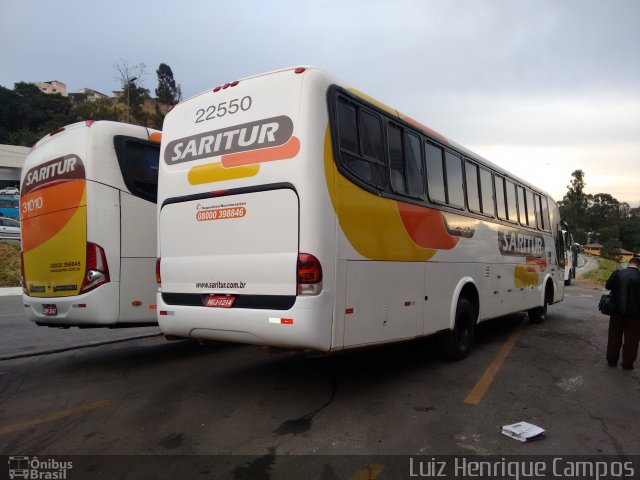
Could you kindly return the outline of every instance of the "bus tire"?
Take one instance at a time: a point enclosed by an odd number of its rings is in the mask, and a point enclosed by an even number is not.
[[[538,324],[543,322],[546,318],[548,302],[547,301],[547,296],[545,295],[543,306],[535,308],[528,310],[528,314],[530,323]]]
[[[473,345],[475,326],[475,322],[474,309],[471,304],[466,298],[462,297],[458,301],[455,318],[455,324],[453,329],[442,333],[439,338],[439,347],[442,355],[449,360],[462,360],[468,356]]]
[[[569,277],[567,280],[564,280],[564,285],[567,286],[571,285],[571,274],[570,272]]]

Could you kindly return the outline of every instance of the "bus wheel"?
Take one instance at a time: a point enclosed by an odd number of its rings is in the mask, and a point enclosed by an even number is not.
[[[439,345],[442,355],[449,360],[459,360],[463,359],[469,355],[473,343],[475,326],[474,310],[470,302],[465,298],[460,298],[457,305],[454,329],[442,333],[439,339]]]
[[[530,323],[542,323],[546,319],[547,309],[547,298],[545,294],[544,303],[542,307],[538,307],[528,310],[528,314]]]

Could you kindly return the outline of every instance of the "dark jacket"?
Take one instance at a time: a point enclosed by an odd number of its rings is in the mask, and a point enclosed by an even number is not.
[[[617,308],[618,313],[625,316],[629,316],[640,317],[640,270],[633,267],[624,268],[626,269],[614,271],[606,283],[606,289],[611,290],[613,299]]]

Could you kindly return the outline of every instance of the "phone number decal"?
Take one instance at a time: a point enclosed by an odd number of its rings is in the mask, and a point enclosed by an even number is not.
[[[220,220],[245,217],[246,213],[246,207],[236,207],[234,208],[226,208],[207,210],[198,211],[196,214],[196,220],[201,221]]]

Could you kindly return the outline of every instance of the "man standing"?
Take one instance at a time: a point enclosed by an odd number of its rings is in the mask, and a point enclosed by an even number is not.
[[[622,346],[622,368],[626,370],[633,370],[633,364],[637,357],[640,338],[640,258],[635,257],[630,260],[626,269],[614,271],[606,283],[606,289],[611,290],[614,303],[616,307],[616,313],[611,315],[608,334],[607,359],[609,366],[616,367]]]

